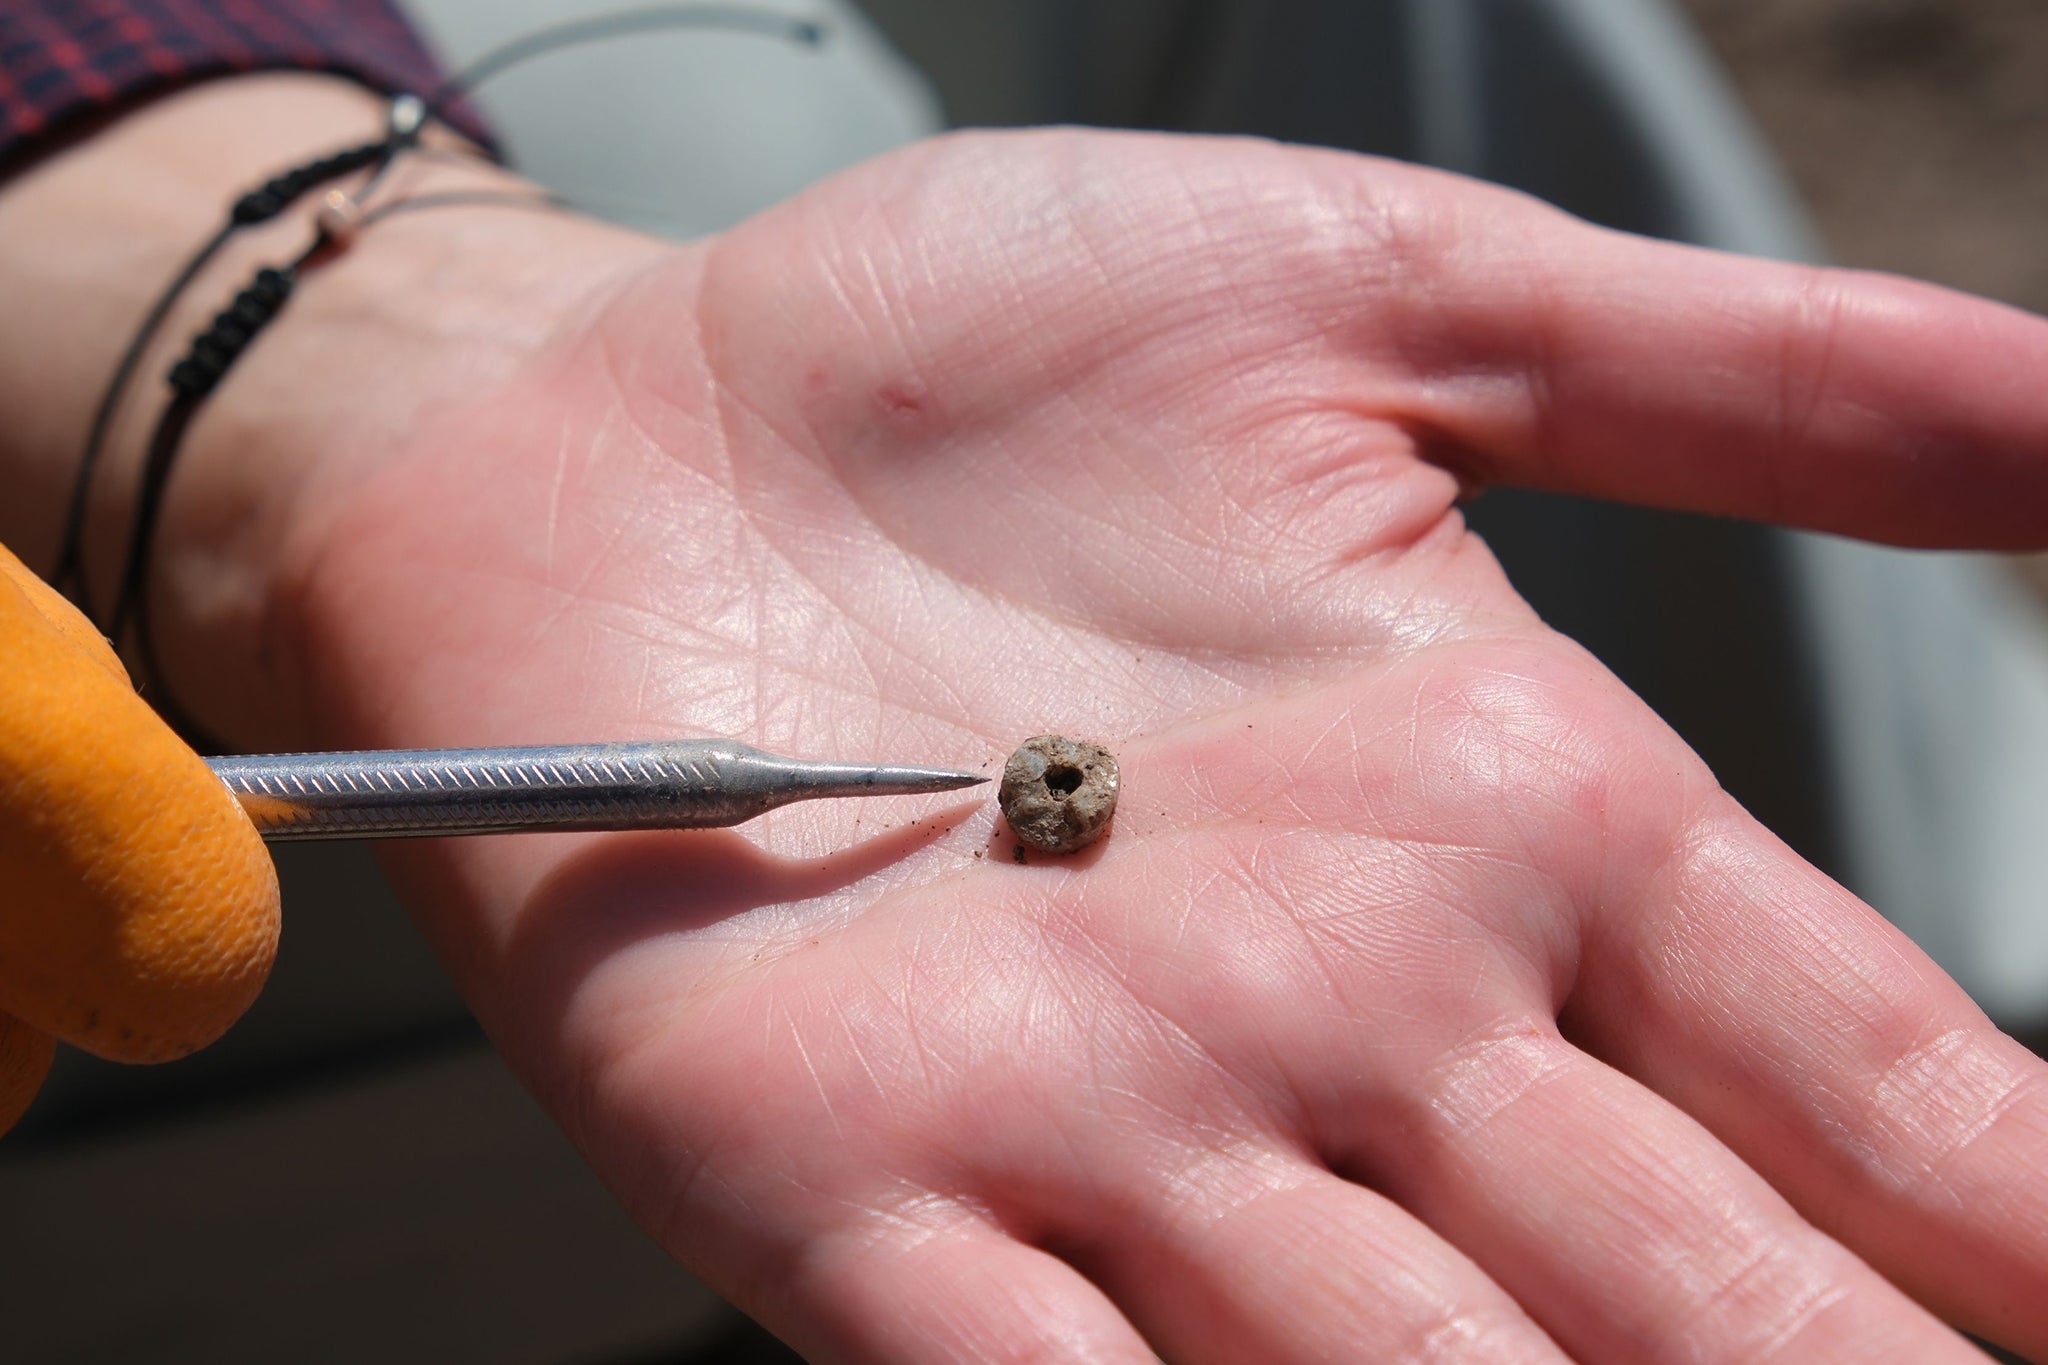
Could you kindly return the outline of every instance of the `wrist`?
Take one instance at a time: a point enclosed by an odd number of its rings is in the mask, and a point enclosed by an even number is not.
[[[158,661],[167,683],[209,729],[252,747],[295,747],[318,743],[303,712],[307,694],[298,657],[308,577],[320,573],[326,541],[355,494],[391,461],[421,456],[418,432],[446,408],[488,401],[488,394],[518,385],[540,354],[610,294],[615,282],[665,250],[661,245],[547,207],[538,200],[401,212],[364,228],[347,248],[304,274],[289,303],[202,406],[186,437],[150,567]],[[379,200],[477,191],[516,195],[526,186],[501,170],[414,162],[393,173]],[[246,260],[206,303],[210,312],[248,280],[258,262]],[[139,430],[129,444],[139,450],[149,438]]]
[[[605,283],[663,250],[659,245],[558,212],[487,205],[402,213],[368,227],[350,247],[309,272],[292,299],[202,406],[181,447],[150,569],[159,658],[171,685],[200,716],[247,743],[286,742],[298,732],[290,659],[274,647],[287,555],[317,536],[320,519],[440,402],[506,382]],[[121,348],[151,299],[188,253],[218,227],[235,195],[286,167],[378,134],[385,101],[342,80],[279,74],[215,82],[158,102],[26,173],[0,191],[0,251],[9,295],[28,300],[15,319],[56,319],[53,335],[0,348],[0,403],[24,418],[0,450],[0,481],[11,490],[0,532],[44,570],[95,402]],[[142,366],[109,436],[88,528],[93,581],[103,610],[111,593],[142,450],[167,391],[161,379],[172,358],[260,265],[291,260],[310,238],[317,194],[273,224],[241,234],[191,288]],[[459,190],[515,192],[520,180],[484,163],[409,155],[379,189],[380,201]]]

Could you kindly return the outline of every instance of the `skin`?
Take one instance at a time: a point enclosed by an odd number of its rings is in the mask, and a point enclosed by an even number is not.
[[[668,247],[560,216],[454,209],[389,220],[306,287],[201,418],[167,512],[157,600],[170,682],[201,717],[248,745],[475,744],[717,732],[792,753],[996,765],[1020,737],[1054,730],[1108,741],[1123,769],[1115,832],[1073,859],[1008,862],[986,799],[814,804],[730,832],[446,841],[392,851],[412,906],[493,1038],[637,1219],[682,1261],[817,1361],[1945,1361],[1975,1354],[1945,1323],[2048,1354],[2048,1068],[1998,1032],[1917,949],[1747,817],[1675,735],[1589,656],[1534,618],[1456,511],[1461,494],[1501,481],[1772,520],[1914,545],[2048,545],[2048,324],[1902,281],[1748,262],[1599,232],[1511,194],[1409,167],[1260,143],[1054,132],[946,138],[859,168],[718,237]],[[231,81],[161,102],[0,191],[0,285],[45,301],[89,295],[42,357],[0,344],[0,399],[25,417],[2,466],[16,493],[0,535],[47,546],[49,518],[119,324],[240,182],[370,126],[369,101],[313,77]],[[60,223],[99,273],[21,261]]]

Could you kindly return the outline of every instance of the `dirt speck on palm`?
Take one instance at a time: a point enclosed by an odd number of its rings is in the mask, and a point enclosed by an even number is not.
[[[1115,757],[1100,745],[1046,734],[1026,741],[1006,761],[999,793],[1000,808],[1021,843],[1047,853],[1071,853],[1095,841],[1107,830],[1116,805],[1120,780]]]

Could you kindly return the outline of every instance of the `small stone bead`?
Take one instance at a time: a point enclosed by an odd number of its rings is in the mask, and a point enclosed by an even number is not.
[[[1095,841],[1106,831],[1117,804],[1119,777],[1116,759],[1100,745],[1052,735],[1030,738],[1005,763],[998,802],[1012,830],[1024,844],[1047,853],[1071,853]]]

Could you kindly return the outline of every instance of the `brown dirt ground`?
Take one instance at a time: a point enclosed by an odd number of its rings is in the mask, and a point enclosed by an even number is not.
[[[1845,264],[1914,275],[2048,314],[2048,4],[2041,0],[1681,0],[1734,75],[1736,85],[1794,177],[1834,257]],[[2048,603],[2048,555],[2014,561]]]

